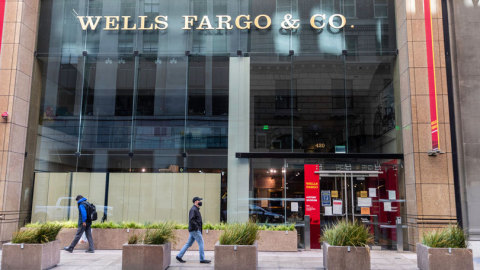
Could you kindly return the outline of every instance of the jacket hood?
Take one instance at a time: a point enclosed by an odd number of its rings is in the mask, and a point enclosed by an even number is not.
[[[85,198],[80,199],[77,203],[80,204],[80,203],[85,201],[88,199]]]

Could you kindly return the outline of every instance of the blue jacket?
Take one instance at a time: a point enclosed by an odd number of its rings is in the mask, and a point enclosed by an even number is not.
[[[87,222],[87,213],[84,202],[88,201],[87,200],[86,198],[82,198],[76,203],[78,203],[79,215],[78,223],[81,224],[85,222]]]

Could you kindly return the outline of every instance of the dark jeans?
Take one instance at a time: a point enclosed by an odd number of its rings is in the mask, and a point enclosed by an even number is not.
[[[94,251],[94,245],[91,230],[91,224],[90,224],[86,223],[88,224],[84,227],[81,223],[78,228],[74,239],[70,245],[69,247],[70,249],[74,249],[81,237],[83,233],[84,232],[85,232],[89,245],[89,250]]]

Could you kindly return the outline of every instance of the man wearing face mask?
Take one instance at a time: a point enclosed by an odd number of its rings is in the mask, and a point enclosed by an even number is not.
[[[189,237],[186,244],[184,246],[176,257],[177,261],[183,263],[187,262],[182,259],[182,258],[186,251],[193,245],[194,241],[197,241],[199,248],[200,259],[200,263],[210,263],[210,260],[205,260],[204,249],[204,244],[202,234],[202,228],[203,224],[201,214],[199,210],[202,205],[202,200],[204,199],[198,197],[194,197],[192,201],[194,205],[191,207],[189,214],[189,228],[188,226],[189,233]]]

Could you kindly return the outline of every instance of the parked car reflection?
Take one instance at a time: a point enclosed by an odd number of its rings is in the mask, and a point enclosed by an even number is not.
[[[39,222],[61,220],[66,220],[70,211],[70,215],[75,215],[77,207],[74,203],[76,199],[73,197],[59,197],[55,205],[36,205],[33,210],[33,215],[32,222]],[[109,206],[99,205],[95,205],[98,213],[98,218],[103,221],[113,216],[113,207]]]
[[[252,204],[249,205],[250,212],[250,216],[253,221],[261,223],[282,223],[286,220],[284,220],[284,215],[278,214],[267,210],[259,206]]]

